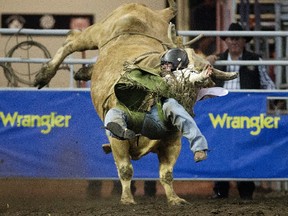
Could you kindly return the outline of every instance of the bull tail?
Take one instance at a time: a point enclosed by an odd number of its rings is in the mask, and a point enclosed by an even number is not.
[[[171,19],[175,17],[177,13],[177,5],[175,1],[176,0],[168,0],[169,6],[169,7],[160,11],[159,12],[163,18],[163,19],[167,21],[167,23],[169,23]]]
[[[174,14],[175,17],[177,13],[177,5],[175,1],[176,0],[168,0],[169,8]]]

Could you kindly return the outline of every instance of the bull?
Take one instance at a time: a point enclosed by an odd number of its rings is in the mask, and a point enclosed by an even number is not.
[[[174,0],[169,0],[169,7],[159,11],[155,11],[142,4],[131,3],[123,5],[115,10],[102,21],[93,25],[82,31],[74,30],[70,31],[64,44],[58,50],[53,58],[43,66],[40,72],[36,75],[34,85],[41,88],[48,84],[55,75],[58,68],[65,58],[70,54],[77,51],[94,50],[99,49],[99,56],[91,71],[85,79],[91,79],[91,97],[97,113],[103,122],[103,120],[106,112],[116,104],[116,100],[113,88],[115,83],[123,72],[123,64],[129,60],[136,59],[149,53],[160,54],[171,48],[179,47],[183,48],[183,44],[180,38],[176,36],[174,27],[170,25],[170,20],[177,14],[177,8]],[[151,152],[158,154],[159,164],[159,171],[160,181],[165,191],[168,203],[172,205],[180,205],[188,202],[184,199],[180,198],[175,192],[172,185],[173,179],[173,168],[179,155],[181,147],[181,136],[180,132],[175,132],[168,137],[158,140],[151,140],[141,135],[136,141],[130,140],[121,140],[108,136],[110,144],[105,146],[106,150],[112,152],[118,171],[118,175],[122,185],[121,204],[136,204],[130,188],[133,171],[131,160],[137,160]],[[189,65],[191,65],[199,71],[202,71],[210,62],[195,53],[192,49],[186,48],[189,58]],[[227,80],[235,78],[238,75],[234,73],[226,73],[213,69],[212,75],[202,83],[202,87],[212,86],[213,84],[211,77]],[[196,96],[199,88],[195,88]]]

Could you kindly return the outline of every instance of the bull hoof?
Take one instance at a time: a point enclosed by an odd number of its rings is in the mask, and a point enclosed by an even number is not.
[[[126,199],[121,199],[120,203],[123,205],[136,205],[137,204],[134,200]]]
[[[184,199],[178,197],[178,198],[171,200],[169,200],[168,204],[174,206],[187,205],[192,205]]]
[[[91,80],[92,71],[93,67],[91,66],[87,67],[83,67],[78,70],[74,75],[74,79],[77,80],[87,81]]]
[[[41,68],[40,72],[35,76],[34,85],[34,87],[38,87],[38,89],[40,89],[47,85],[54,76],[55,76],[56,72],[55,68],[50,66],[47,64],[46,64]]]

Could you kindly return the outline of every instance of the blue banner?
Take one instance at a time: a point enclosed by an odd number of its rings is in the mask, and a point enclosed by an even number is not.
[[[59,178],[103,179],[118,178],[116,169],[112,154],[105,154],[102,149],[102,144],[108,143],[102,123],[96,113],[91,101],[90,91],[86,90],[2,90],[0,92],[0,177]],[[174,179],[288,179],[288,113],[287,109],[288,95],[287,91],[242,91],[240,92],[230,92],[227,96],[200,101],[195,106],[196,122],[208,141],[209,147],[208,160],[198,163],[193,162],[193,155],[189,148],[189,144],[185,138],[182,139],[182,149],[174,169]],[[159,169],[157,155],[149,154],[137,161],[133,161],[134,173],[134,178],[145,179],[159,178]]]

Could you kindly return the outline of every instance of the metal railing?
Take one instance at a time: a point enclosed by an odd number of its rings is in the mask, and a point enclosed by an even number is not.
[[[178,31],[178,35],[183,36],[185,42],[186,37],[192,37],[197,36],[201,34],[208,37],[213,36],[241,36],[264,37],[271,37],[275,38],[276,52],[276,60],[272,60],[252,61],[216,61],[214,65],[273,65],[277,67],[275,68],[276,74],[276,86],[279,88],[283,82],[283,78],[288,82],[288,71],[286,71],[286,77],[283,77],[282,67],[285,66],[287,70],[288,66],[288,61],[287,56],[283,56],[287,48],[283,47],[282,38],[284,37],[287,42],[288,40],[288,32],[282,31],[224,31]],[[9,34],[26,35],[59,36],[65,36],[71,30],[61,30],[57,29],[53,30],[20,29],[10,29],[0,28],[0,34]],[[34,63],[38,64],[45,63],[51,59],[39,58],[15,58],[1,57],[0,62],[21,63]],[[95,59],[71,59],[66,58],[63,63],[68,64],[91,64],[95,63]]]
[[[178,34],[185,37],[195,37],[201,34],[208,37],[215,36],[213,37],[220,36],[245,36],[258,37],[269,38],[273,37],[275,40],[275,58],[276,60],[263,60],[263,62],[252,61],[252,62],[245,61],[244,65],[275,65],[275,74],[276,78],[275,83],[278,89],[284,84],[288,89],[288,58],[287,54],[288,46],[288,32],[286,31],[229,31],[178,31]],[[231,62],[226,62],[222,61],[221,64],[225,65],[229,65],[233,64],[242,65],[235,61]],[[220,65],[220,61],[215,63]],[[281,67],[285,65],[287,67]]]

